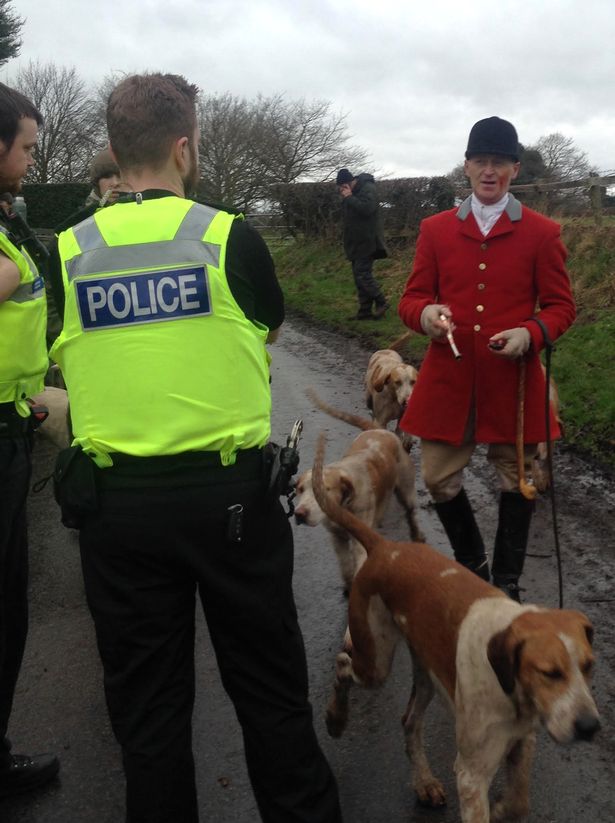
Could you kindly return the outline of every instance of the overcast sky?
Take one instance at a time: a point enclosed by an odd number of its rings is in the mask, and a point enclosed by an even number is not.
[[[13,9],[26,18],[21,55],[0,69],[0,78],[8,84],[31,59],[74,68],[89,83],[96,84],[113,71],[159,71],[181,73],[208,93],[231,93],[248,98],[283,93],[289,98],[329,99],[335,112],[344,112],[354,143],[370,153],[365,171],[377,170],[382,177],[445,174],[462,159],[470,127],[478,119],[496,114],[515,123],[522,143],[533,144],[543,135],[558,131],[571,138],[601,172],[615,172],[615,3],[611,0],[323,0],[63,0],[13,0]]]

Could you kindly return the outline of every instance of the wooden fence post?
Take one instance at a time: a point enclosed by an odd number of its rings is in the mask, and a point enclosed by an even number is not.
[[[595,224],[598,227],[602,225],[602,196],[603,186],[599,185],[599,179],[595,178],[590,178],[588,182],[590,183],[589,193],[590,197],[591,206]]]

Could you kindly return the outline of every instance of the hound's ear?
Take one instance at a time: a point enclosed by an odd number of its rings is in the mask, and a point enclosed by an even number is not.
[[[340,505],[345,506],[350,502],[351,502],[354,496],[354,486],[349,476],[345,474],[340,474],[340,488],[341,494]]]
[[[588,642],[590,646],[593,644],[594,630],[592,624],[587,621],[584,626],[584,627]]]
[[[374,371],[373,383],[373,387],[375,391],[379,393],[383,391],[387,376],[384,370],[380,366]]]
[[[493,669],[504,692],[511,695],[514,690],[516,677],[518,673],[520,654],[523,642],[515,639],[510,628],[494,635],[488,643],[487,654],[489,662]]]
[[[584,613],[574,610],[573,609],[570,613],[575,619],[578,624],[579,631],[585,634],[588,644],[592,647],[594,635],[594,629],[592,624],[588,617]]]

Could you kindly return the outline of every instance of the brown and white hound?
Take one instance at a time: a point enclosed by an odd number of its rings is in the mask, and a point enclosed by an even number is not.
[[[328,494],[341,505],[372,526],[380,522],[394,494],[404,511],[412,540],[423,540],[416,516],[417,505],[414,464],[397,436],[392,432],[376,428],[368,428],[355,438],[340,459],[324,467],[324,476]],[[296,481],[295,520],[300,525],[315,526],[322,523],[330,533],[339,564],[345,591],[350,591],[353,579],[366,557],[363,547],[351,534],[328,518],[315,499],[312,488],[312,469],[303,473]],[[360,426],[362,419],[349,414],[342,419],[354,418]],[[370,427],[371,421],[364,421]]]
[[[403,638],[410,649],[414,671],[413,691],[403,719],[407,751],[413,770],[413,784],[421,803],[436,807],[446,803],[442,785],[432,773],[423,748],[423,716],[436,689],[455,714],[457,753],[455,765],[462,823],[484,823],[522,816],[529,810],[529,773],[537,728],[541,723],[555,741],[563,745],[574,740],[590,740],[601,724],[589,684],[593,664],[591,624],[585,614],[516,603],[460,565],[425,544],[394,542],[384,538],[328,496],[323,480],[324,438],[321,434],[313,470],[313,488],[316,499],[329,518],[352,534],[364,546],[368,557],[354,579],[349,602],[349,626],[352,642],[352,657],[344,650],[337,656],[334,694],[327,711],[327,726],[331,736],[340,736],[347,723],[349,690],[353,682],[372,688],[383,683],[389,674],[396,643]],[[506,761],[506,782],[501,798],[489,809],[488,790],[501,762]]]

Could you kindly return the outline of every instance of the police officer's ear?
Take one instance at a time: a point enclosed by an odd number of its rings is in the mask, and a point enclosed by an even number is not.
[[[107,147],[113,161],[118,167],[119,168],[120,167],[118,161],[117,157],[110,142],[109,143]]]
[[[173,146],[173,155],[180,173],[186,173],[189,169],[191,165],[191,159],[190,142],[188,137],[184,136],[176,140]]]

